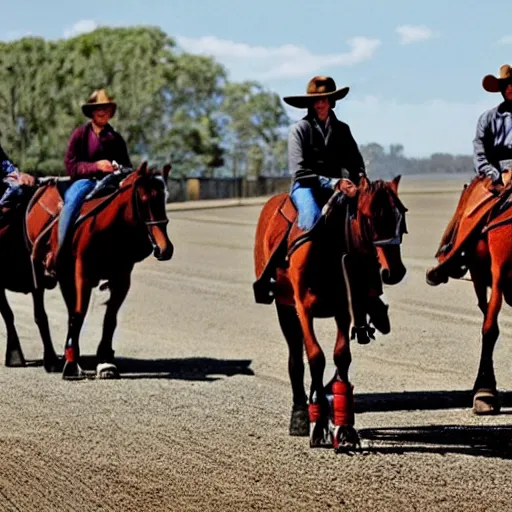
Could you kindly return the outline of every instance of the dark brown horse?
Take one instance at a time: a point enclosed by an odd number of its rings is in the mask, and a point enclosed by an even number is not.
[[[59,259],[58,279],[68,311],[68,332],[65,345],[65,361],[63,377],[67,379],[79,379],[85,377],[80,365],[79,336],[88,307],[92,289],[105,280],[110,293],[104,320],[103,333],[97,352],[98,363],[97,374],[99,378],[112,378],[118,375],[112,348],[112,338],[117,322],[117,314],[129,290],[133,266],[153,253],[158,260],[169,260],[173,253],[173,247],[167,235],[166,228],[168,221],[165,208],[166,188],[162,175],[150,172],[144,162],[140,168],[123,179],[116,190],[105,196],[92,199],[84,204],[70,241]],[[39,289],[44,282],[42,261],[48,248],[55,249],[57,223],[55,214],[60,210],[62,182],[49,184],[35,193],[27,209],[26,224],[27,238],[32,248],[35,281]]]
[[[44,288],[35,286],[29,250],[26,241],[24,224],[26,208],[33,191],[27,188],[22,201],[13,208],[3,212],[0,221],[0,311],[6,326],[7,339],[5,361],[5,365],[9,367],[21,367],[27,365],[25,360],[16,329],[14,315],[6,296],[6,290],[26,294],[31,293],[33,298],[34,318],[40,332],[44,348],[44,366],[47,371],[60,371],[62,365],[55,352],[52,342],[47,315],[44,306]]]
[[[406,271],[401,259],[400,245],[405,228],[405,209],[397,195],[400,176],[389,182],[380,181],[372,182],[363,176],[358,187],[356,198],[339,200],[342,195],[332,197],[323,223],[311,239],[299,245],[291,252],[288,246],[288,266],[277,270],[274,294],[279,322],[289,349],[289,372],[293,396],[293,404],[290,426],[290,435],[309,435],[310,423],[314,423],[310,440],[311,446],[332,445],[336,448],[352,447],[359,441],[354,427],[354,409],[352,391],[348,373],[351,361],[350,344],[350,327],[353,320],[353,300],[356,296],[365,297],[369,289],[365,277],[366,266],[362,263],[377,250],[384,282],[392,285],[401,281]],[[274,226],[279,213],[288,214],[278,209],[285,203],[286,195],[279,195],[270,199],[262,209],[257,227],[254,253],[256,276],[260,276],[271,255],[273,243],[276,237]],[[312,322],[315,317],[334,317],[338,328],[334,357],[337,373],[328,386],[324,387],[325,356],[315,336]],[[309,399],[309,418],[304,382],[303,350],[305,346],[311,374],[311,387]],[[334,426],[331,422],[328,395],[334,392],[337,406],[342,402],[341,409],[334,413]]]

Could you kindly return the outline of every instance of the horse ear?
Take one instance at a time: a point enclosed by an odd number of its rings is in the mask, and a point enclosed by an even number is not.
[[[143,161],[139,166],[136,172],[141,175],[142,175],[146,174],[148,170],[148,166],[147,161]]]
[[[397,175],[391,182],[391,186],[393,190],[395,193],[396,195],[398,192],[398,187],[401,179],[401,175]]]
[[[365,191],[369,189],[370,187],[370,182],[366,175],[361,175],[360,180],[360,186],[361,190]]]
[[[167,182],[168,178],[169,175],[172,168],[172,166],[169,162],[168,164],[164,165],[163,170],[163,176],[165,181]]]

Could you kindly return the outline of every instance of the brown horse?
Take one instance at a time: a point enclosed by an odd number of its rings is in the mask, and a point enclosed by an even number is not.
[[[482,347],[479,367],[473,390],[473,410],[475,414],[482,415],[495,414],[500,411],[500,404],[493,364],[493,354],[495,345],[499,335],[498,316],[502,306],[503,298],[512,307],[512,210],[510,206],[512,187],[511,173],[509,169],[502,174],[503,186],[497,188],[487,177],[476,176],[469,185],[464,187],[455,212],[445,231],[436,255],[439,264],[427,272],[427,284],[437,285],[448,281],[448,277],[461,278],[468,269],[477,297],[478,305],[484,316],[482,331]],[[488,288],[492,289],[488,299]]]
[[[316,234],[301,244],[288,245],[287,268],[279,268],[275,277],[274,294],[279,322],[289,349],[289,369],[293,398],[290,426],[290,434],[307,436],[313,423],[310,446],[333,445],[336,449],[353,448],[359,441],[354,427],[354,410],[352,390],[348,374],[351,361],[350,344],[350,327],[354,319],[354,299],[367,296],[368,288],[365,260],[377,251],[382,270],[383,281],[388,284],[396,284],[402,280],[406,271],[401,259],[400,245],[405,231],[405,208],[397,196],[400,176],[389,182],[380,181],[370,182],[366,177],[362,177],[354,200],[336,194],[331,198],[324,221],[315,227]],[[276,237],[275,220],[280,214],[290,217],[282,208],[286,201],[286,194],[272,197],[263,208],[258,221],[254,251],[256,275],[260,276],[271,255],[273,242]],[[314,334],[313,321],[315,317],[321,318],[334,317],[338,331],[334,352],[334,360],[337,370],[334,378],[325,388],[323,382],[325,356]],[[303,350],[305,346],[311,374],[311,386],[309,400],[309,418],[304,382]],[[328,396],[334,391],[337,395],[334,405],[341,403],[341,410],[334,411],[334,425],[331,424]]]
[[[35,286],[32,270],[30,254],[26,241],[24,223],[27,203],[35,189],[26,188],[21,202],[8,211],[4,211],[0,219],[0,311],[6,326],[7,339],[5,361],[5,365],[9,367],[21,367],[27,365],[25,360],[16,329],[14,315],[6,296],[6,290],[26,294],[31,293],[33,298],[34,314],[35,321],[39,329],[44,348],[43,364],[47,371],[60,371],[63,367],[56,354],[53,346],[47,317],[44,306],[44,288]]]
[[[159,261],[170,260],[174,251],[166,231],[168,221],[165,209],[166,187],[161,175],[152,173],[145,163],[122,180],[117,189],[105,197],[99,197],[86,202],[77,221],[69,244],[64,247],[57,271],[58,280],[68,311],[68,332],[65,345],[65,359],[63,379],[79,379],[85,376],[80,366],[79,336],[88,307],[92,289],[105,279],[110,292],[103,324],[103,334],[97,352],[98,363],[97,374],[99,378],[112,378],[118,376],[112,345],[113,334],[117,324],[117,314],[129,290],[131,275],[134,265],[149,256],[152,252]],[[35,193],[27,209],[26,226],[27,237],[32,247],[35,280],[39,288],[44,281],[42,263],[47,250],[55,246],[57,225],[55,213],[59,210],[62,182],[50,184]]]
[[[497,414],[500,410],[500,402],[497,390],[493,362],[493,351],[499,335],[498,316],[502,306],[503,298],[510,307],[512,305],[512,210],[509,205],[510,198],[497,216],[493,215],[492,220],[488,221],[483,229],[483,234],[477,241],[474,249],[466,248],[467,263],[478,300],[478,305],[484,316],[482,331],[482,347],[479,367],[474,386],[473,411],[478,415]],[[492,288],[488,299],[488,287]]]

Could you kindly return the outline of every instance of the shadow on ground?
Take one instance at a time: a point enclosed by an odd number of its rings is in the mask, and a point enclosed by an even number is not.
[[[457,454],[512,459],[512,425],[490,426],[437,425],[432,426],[372,428],[359,430],[364,452],[387,454],[421,453],[444,454]]]
[[[253,376],[254,372],[250,367],[252,360],[236,360],[199,357],[195,358],[151,359],[143,359],[118,357],[115,361],[122,379],[168,379],[198,381],[215,381],[223,377],[231,377],[237,375]],[[80,362],[81,366],[89,378],[94,378],[97,361],[94,356],[82,356]],[[27,367],[42,367],[42,360],[27,361]]]

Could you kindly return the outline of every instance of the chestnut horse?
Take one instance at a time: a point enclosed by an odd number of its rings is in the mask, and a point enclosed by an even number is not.
[[[378,181],[372,182],[362,176],[355,198],[349,199],[335,193],[326,209],[325,220],[321,219],[315,235],[292,252],[288,251],[288,267],[278,269],[274,286],[274,294],[279,322],[289,349],[288,365],[293,397],[293,404],[290,425],[290,435],[310,435],[310,420],[313,425],[310,441],[310,446],[333,445],[337,450],[355,447],[359,441],[354,426],[354,408],[352,390],[348,374],[351,361],[350,344],[350,329],[354,314],[352,300],[357,293],[365,296],[368,290],[365,284],[366,267],[360,263],[377,251],[384,283],[395,284],[402,280],[406,272],[401,257],[400,245],[405,231],[405,208],[398,197],[399,176],[390,182]],[[286,193],[270,198],[263,208],[258,221],[254,251],[256,275],[260,275],[270,256],[271,241],[275,236],[272,227],[273,219],[286,198]],[[337,370],[335,377],[326,388],[323,383],[325,357],[314,333],[313,322],[313,318],[334,318],[338,329],[334,353],[334,360]],[[327,398],[333,384],[338,386],[343,403],[341,414],[336,414],[334,425],[330,421],[330,406]],[[311,374],[311,386],[309,400],[309,415],[304,383],[304,370],[303,353],[304,345]]]
[[[110,292],[104,319],[102,338],[97,350],[98,365],[96,374],[100,378],[113,378],[118,376],[112,345],[113,334],[117,324],[117,314],[130,288],[131,275],[134,265],[152,254],[160,261],[169,260],[174,252],[166,231],[168,220],[165,209],[166,195],[166,185],[161,175],[152,173],[144,162],[138,170],[127,175],[115,190],[105,197],[94,198],[84,204],[69,243],[63,247],[57,270],[57,276],[68,311],[68,331],[65,344],[65,359],[63,379],[80,379],[86,377],[80,366],[79,336],[88,307],[92,289],[105,279]],[[49,184],[35,193],[27,209],[26,222],[26,235],[32,250],[34,277],[38,289],[43,287],[43,262],[47,249],[55,250],[57,223],[55,214],[61,204],[59,186],[63,186],[62,182]]]
[[[494,348],[499,335],[498,318],[504,298],[508,305],[512,307],[512,211],[509,198],[499,214],[493,216],[492,220],[488,221],[483,229],[483,235],[477,241],[473,249],[466,248],[467,263],[477,297],[479,307],[483,314],[484,318],[482,329],[482,348],[478,372],[474,385],[473,412],[480,415],[497,414],[500,410],[500,403],[494,370],[493,359]],[[488,298],[488,287],[492,288]]]

